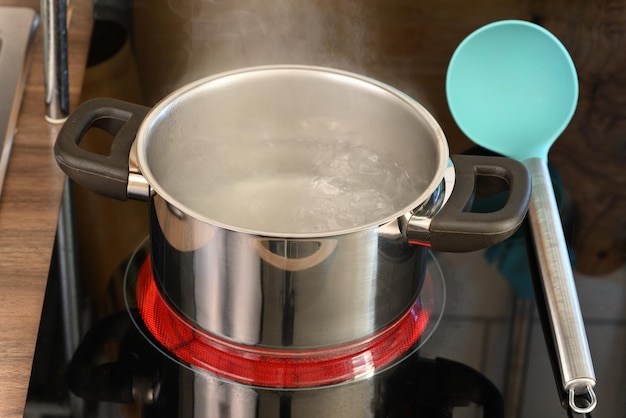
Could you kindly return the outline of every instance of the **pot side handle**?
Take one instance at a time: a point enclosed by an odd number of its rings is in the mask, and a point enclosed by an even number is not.
[[[517,231],[525,217],[529,206],[531,191],[531,182],[528,170],[520,162],[503,157],[456,155],[452,157],[455,170],[455,182],[454,189],[449,199],[443,207],[433,218],[430,225],[430,236],[432,248],[437,251],[458,252],[469,252],[489,247],[507,239]],[[503,207],[493,212],[483,213],[471,212],[474,196],[483,194],[490,183],[489,181],[478,182],[481,176],[484,180],[495,179],[500,184],[508,186],[508,197]]]
[[[116,99],[100,98],[86,101],[80,105],[71,113],[61,129],[57,138],[54,149],[56,159],[59,166],[71,179],[92,191],[101,195],[121,200],[128,200],[127,190],[129,171],[129,156],[131,148],[140,125],[150,108]],[[88,151],[80,147],[80,143],[85,135],[91,128],[99,128],[114,136],[108,156]]]

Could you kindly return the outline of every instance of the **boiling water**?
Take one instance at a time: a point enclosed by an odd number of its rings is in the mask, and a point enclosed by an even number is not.
[[[175,165],[175,175],[165,177],[161,184],[176,199],[199,214],[226,225],[257,231],[292,234],[336,232],[369,224],[383,219],[408,205],[417,198],[427,184],[417,182],[403,166],[369,149],[344,142],[284,141],[276,143],[259,141],[253,144],[228,143],[213,146],[206,156],[196,154]]]

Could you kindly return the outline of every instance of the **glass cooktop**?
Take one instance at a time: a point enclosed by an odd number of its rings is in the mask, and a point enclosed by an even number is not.
[[[428,340],[419,350],[419,358],[428,363],[413,364],[409,361],[402,374],[407,383],[416,376],[437,369],[436,363],[460,365],[476,373],[494,386],[503,402],[504,417],[512,418],[569,416],[562,406],[533,294],[523,232],[499,245],[483,251],[461,254],[433,254],[434,259],[445,279],[446,304],[437,326]],[[72,331],[82,336],[100,319],[123,314],[126,326],[134,327],[127,314],[123,294],[126,265],[133,275],[141,267],[135,263],[125,263],[111,279],[104,310],[102,302],[90,300],[78,287],[73,294],[80,313],[75,330],[69,330],[63,319],[63,310],[67,308],[62,283],[53,264],[48,285],[26,407],[25,417],[106,417],[147,416],[138,403],[95,402],[77,397],[67,389],[67,366],[76,347],[70,347]],[[599,278],[576,274],[576,281],[597,377],[598,406],[592,415],[596,417],[620,417],[626,409],[626,399],[621,392],[625,382],[626,308],[626,279],[624,270]],[[470,396],[454,408],[454,417],[485,417],[486,408]],[[450,372],[443,381],[437,380],[437,393],[441,394],[453,387],[456,376]],[[143,402],[157,395],[155,386],[144,380],[141,389]],[[142,248],[134,259],[142,259],[148,254]],[[422,416],[418,415],[384,415],[389,416]],[[108,356],[117,356],[114,349]]]

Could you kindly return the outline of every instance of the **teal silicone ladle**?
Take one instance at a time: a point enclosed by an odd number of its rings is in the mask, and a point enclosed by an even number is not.
[[[492,151],[521,162],[528,168],[532,178],[532,191],[529,217],[542,280],[542,285],[564,390],[568,395],[570,408],[579,413],[587,413],[595,408],[597,401],[593,388],[596,381],[566,245],[547,165],[549,149],[570,122],[576,108],[578,97],[578,82],[575,66],[565,47],[553,34],[536,24],[518,20],[505,20],[492,23],[478,29],[461,42],[452,56],[447,72],[446,89],[448,104],[453,117],[460,128],[473,142]],[[579,395],[587,396],[587,401],[581,404]]]

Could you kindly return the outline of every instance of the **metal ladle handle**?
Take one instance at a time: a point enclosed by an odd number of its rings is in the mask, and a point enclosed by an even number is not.
[[[540,158],[531,158],[524,161],[532,177],[532,191],[529,215],[544,296],[562,379],[563,389],[568,395],[570,409],[578,413],[589,413],[595,408],[597,401],[593,388],[596,382],[594,370],[576,290],[571,266],[552,185],[546,161]],[[576,403],[576,395],[589,394],[589,405],[581,406]]]

